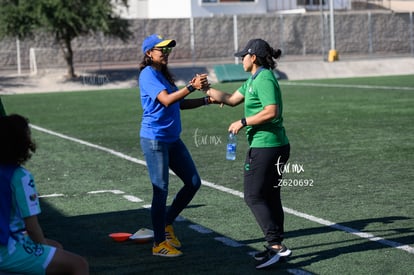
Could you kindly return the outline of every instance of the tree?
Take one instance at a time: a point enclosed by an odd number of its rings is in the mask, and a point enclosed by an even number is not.
[[[127,7],[128,0],[21,0],[0,0],[0,38],[6,36],[16,36],[22,39],[34,35],[35,31],[46,31],[52,35],[60,47],[67,65],[68,70],[67,74],[70,79],[76,77],[73,62],[73,56],[72,43],[73,39],[79,36],[86,35],[96,32],[102,32],[103,34],[120,38],[124,42],[130,38],[131,34],[129,30],[130,22],[122,18],[114,12],[114,5],[119,3]]]

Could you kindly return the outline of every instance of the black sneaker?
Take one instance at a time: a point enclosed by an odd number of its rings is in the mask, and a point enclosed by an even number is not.
[[[264,260],[264,259],[267,255],[269,251],[269,249],[265,246],[264,245],[265,249],[266,250],[259,252],[255,253],[253,256],[255,260],[260,261]]]
[[[284,257],[288,257],[292,254],[291,250],[286,247],[285,245],[281,244],[282,246],[282,248],[277,250],[269,246],[265,246],[266,249],[264,251],[260,252],[258,252],[253,256],[255,260],[260,261],[264,260],[264,259],[267,255],[269,252],[270,249],[280,255],[278,256]]]
[[[269,248],[276,252],[282,257],[287,257],[291,256],[292,252],[291,250],[287,248],[284,244],[281,244],[282,247],[279,249]]]
[[[256,269],[262,269],[274,264],[278,262],[281,257],[277,252],[273,252],[275,251],[268,249],[266,255],[260,262],[257,266],[256,264]]]

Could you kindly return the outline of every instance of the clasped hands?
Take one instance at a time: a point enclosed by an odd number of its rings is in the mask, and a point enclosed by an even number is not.
[[[210,86],[210,85],[207,78],[207,74],[196,74],[193,78],[189,83],[190,84],[195,88],[199,90],[203,90],[203,91],[207,90]]]
[[[208,94],[208,90],[210,89],[210,84],[208,81],[207,76],[209,75],[205,74],[196,74],[193,78],[189,83],[190,84],[195,88],[202,91],[207,94],[207,95],[209,99],[209,103],[216,104],[222,104],[220,105],[222,108],[223,104],[221,102],[217,101],[217,99]]]

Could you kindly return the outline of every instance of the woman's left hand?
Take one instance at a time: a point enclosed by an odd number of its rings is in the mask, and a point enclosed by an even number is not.
[[[190,82],[191,85],[195,88],[199,90],[203,90],[209,87],[208,79],[207,78],[207,74],[197,74]]]
[[[236,121],[231,124],[228,129],[228,132],[230,132],[234,134],[238,134],[238,133],[243,127],[243,125],[240,120],[238,121]]]

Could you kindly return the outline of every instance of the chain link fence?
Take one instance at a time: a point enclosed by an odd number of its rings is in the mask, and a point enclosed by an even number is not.
[[[73,41],[74,59],[75,67],[91,65],[129,64],[135,66],[142,60],[141,43],[146,36],[153,33],[161,34],[166,38],[176,39],[177,45],[169,58],[175,62],[203,62],[210,60],[229,62],[234,60],[233,53],[246,44],[249,39],[259,37],[265,39],[275,48],[280,48],[284,55],[304,58],[317,56],[326,61],[330,45],[330,16],[328,11],[318,11],[309,13],[292,15],[280,14],[224,16],[183,19],[143,19],[131,20],[133,38],[125,44],[111,37],[105,37],[100,33],[78,38]],[[414,56],[414,40],[413,13],[397,13],[374,10],[365,10],[356,12],[336,12],[334,19],[336,49],[342,59],[364,56],[375,57],[398,56]],[[21,69],[27,71],[34,66],[38,70],[52,69],[58,67],[65,67],[63,56],[53,37],[40,33],[34,38],[16,42],[16,39],[10,38],[0,41],[0,68],[10,70]],[[387,1],[359,1],[366,3]]]

